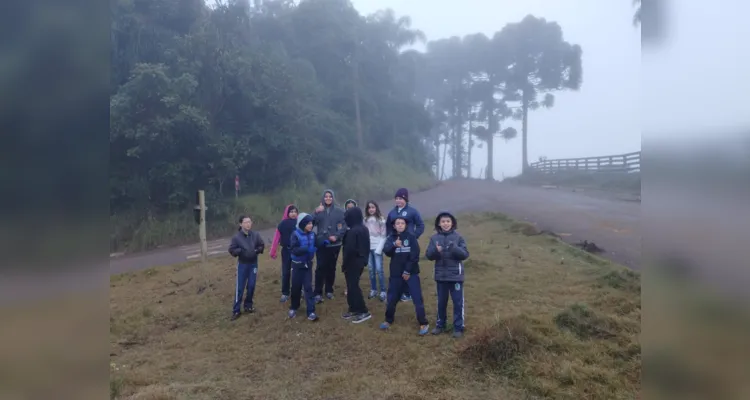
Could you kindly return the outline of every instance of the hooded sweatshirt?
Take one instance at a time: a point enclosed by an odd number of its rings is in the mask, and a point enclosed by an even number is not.
[[[323,192],[321,198],[321,202],[324,207],[324,211],[314,213],[314,223],[317,229],[317,248],[341,246],[341,241],[347,229],[345,222],[344,213],[343,209],[335,205],[335,195],[333,190],[328,189]],[[326,205],[324,199],[325,193],[330,193],[333,198],[333,200],[330,206]],[[336,241],[332,243],[328,240],[329,236],[336,236]]]
[[[387,237],[384,246],[383,253],[391,258],[389,269],[389,273],[391,277],[398,276],[405,274],[417,274],[421,271],[419,267],[420,249],[416,236],[407,229],[403,233],[398,233],[394,230],[392,234]],[[397,239],[401,240],[401,247],[397,247],[395,243]]]
[[[290,239],[292,234],[296,228],[297,222],[289,218],[289,214],[290,208],[295,207],[292,203],[285,207],[282,220],[278,225],[274,237],[270,251],[270,257],[275,260],[277,256],[277,251],[279,244],[283,248],[288,248],[290,244]]]
[[[434,272],[435,281],[464,282],[464,270],[463,261],[469,257],[469,253],[464,238],[456,231],[457,225],[456,218],[450,213],[445,211],[438,214],[435,220],[435,227],[436,233],[431,238],[426,251],[425,255],[428,260],[435,261]],[[439,225],[440,219],[445,216],[450,217],[452,221],[452,226],[450,230],[444,232]],[[440,245],[442,249],[439,253],[436,246]]]
[[[343,259],[342,270],[349,268],[362,268],[367,265],[370,249],[370,237],[368,229],[363,222],[363,214],[361,209],[355,206],[345,212],[345,222],[349,228],[343,238]]]

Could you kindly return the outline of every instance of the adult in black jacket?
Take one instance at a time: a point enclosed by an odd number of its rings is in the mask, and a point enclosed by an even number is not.
[[[389,329],[394,320],[396,307],[405,288],[410,289],[418,321],[420,325],[419,335],[423,336],[429,332],[429,324],[426,317],[419,274],[420,270],[419,266],[420,250],[419,244],[415,234],[406,229],[408,221],[402,216],[397,216],[393,223],[394,231],[385,241],[383,253],[391,258],[389,267],[390,271],[385,320],[379,327],[384,330]]]
[[[365,303],[362,291],[359,283],[362,272],[367,265],[370,249],[370,245],[369,230],[364,224],[363,214],[361,209],[355,206],[349,209],[345,212],[345,223],[349,229],[345,234],[343,238],[343,260],[342,269],[344,273],[347,287],[347,300],[349,308],[348,312],[344,313],[342,317],[355,323],[360,323],[370,319],[371,316]]]

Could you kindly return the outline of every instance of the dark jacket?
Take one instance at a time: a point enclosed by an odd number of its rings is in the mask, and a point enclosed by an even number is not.
[[[363,214],[361,209],[355,206],[345,212],[345,222],[348,229],[343,238],[343,256],[342,271],[351,268],[362,268],[367,265],[370,251],[370,243],[369,230],[364,224]]]
[[[315,232],[305,232],[304,228],[313,218],[309,215],[302,213],[298,219],[299,223],[289,238],[291,258],[293,266],[301,264],[306,268],[309,268],[312,264],[316,250],[315,243]]]
[[[228,250],[231,255],[238,258],[238,262],[242,264],[256,264],[258,259],[257,255],[263,253],[265,246],[264,242],[259,233],[252,231],[252,230],[246,233],[240,228],[238,232],[232,238]]]
[[[469,257],[469,253],[464,239],[456,230],[457,222],[454,216],[447,212],[441,212],[437,217],[435,221],[435,228],[437,232],[431,238],[426,250],[425,256],[428,260],[435,261],[434,270],[434,279],[437,281],[464,282],[464,268],[463,261]],[[453,221],[451,230],[447,231],[443,231],[438,224],[442,216],[449,216]],[[441,245],[442,251],[437,252],[437,245]]]
[[[297,228],[297,224],[296,219],[285,219],[278,224],[277,229],[279,231],[280,235],[279,243],[282,248],[289,248],[290,244],[290,239],[292,235]]]
[[[393,222],[399,216],[404,218],[407,223],[407,230],[415,235],[417,239],[423,234],[425,227],[423,220],[419,211],[412,207],[407,203],[403,209],[399,210],[395,206],[388,214],[386,224],[387,235],[389,236],[394,233]]]
[[[316,245],[318,248],[325,247],[341,246],[343,236],[347,229],[346,227],[343,209],[335,205],[335,195],[332,189],[328,189],[323,192],[321,200],[325,207],[323,211],[314,213],[314,224],[317,230],[317,240]],[[323,199],[324,193],[331,193],[334,200],[330,206],[325,206]],[[328,243],[328,236],[335,236],[337,240],[333,243]]]
[[[394,233],[387,237],[384,246],[383,253],[391,258],[390,262],[389,271],[391,277],[395,276],[399,276],[403,274],[417,274],[420,272],[419,265],[420,249],[418,241],[415,235],[410,232],[406,231],[400,234]],[[395,241],[400,238],[403,247],[396,247]]]

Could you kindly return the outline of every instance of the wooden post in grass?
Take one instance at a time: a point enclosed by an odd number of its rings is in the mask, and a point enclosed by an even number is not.
[[[199,190],[198,193],[199,220],[199,236],[200,240],[201,260],[204,263],[207,259],[207,246],[206,223],[206,215],[205,194],[204,190]]]

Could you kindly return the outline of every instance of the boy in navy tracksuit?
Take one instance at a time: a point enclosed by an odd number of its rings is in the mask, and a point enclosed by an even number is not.
[[[307,318],[311,321],[316,321],[318,317],[315,312],[315,305],[314,294],[312,284],[312,265],[316,250],[315,244],[316,234],[312,232],[313,226],[313,217],[305,213],[300,213],[297,219],[298,222],[297,227],[290,238],[290,248],[292,268],[291,302],[288,314],[289,318],[294,318],[301,302],[301,291],[303,287],[306,304]]]
[[[244,310],[247,314],[256,311],[253,307],[253,297],[257,279],[258,261],[258,254],[262,254],[264,250],[264,243],[259,233],[252,231],[252,219],[248,216],[241,216],[239,219],[240,226],[237,232],[231,240],[228,250],[232,256],[238,258],[236,290],[231,320],[233,321],[240,317],[240,303],[242,302],[244,291],[247,290],[247,295],[244,301]]]
[[[390,265],[390,272],[385,320],[379,327],[386,331],[394,321],[396,307],[405,288],[410,288],[417,318],[420,325],[419,335],[423,336],[428,333],[429,325],[425,312],[419,274],[419,265],[420,249],[416,236],[407,229],[407,223],[405,217],[399,216],[393,222],[394,231],[385,241],[383,252],[391,258]]]
[[[438,306],[436,326],[432,333],[436,335],[442,333],[445,329],[447,317],[447,306],[449,295],[453,303],[454,330],[453,337],[458,338],[463,337],[464,325],[464,270],[463,261],[470,257],[464,238],[456,231],[457,222],[454,216],[448,212],[442,212],[436,217],[435,224],[436,233],[431,237],[425,255],[428,260],[435,261],[434,276],[437,288]]]
[[[407,188],[401,188],[396,191],[394,198],[395,202],[395,206],[388,214],[386,224],[387,235],[393,234],[393,223],[397,217],[403,217],[407,224],[407,229],[419,239],[424,232],[425,226],[420,212],[409,204],[409,194]],[[406,287],[401,297],[401,301],[407,301],[411,300],[410,288]]]

